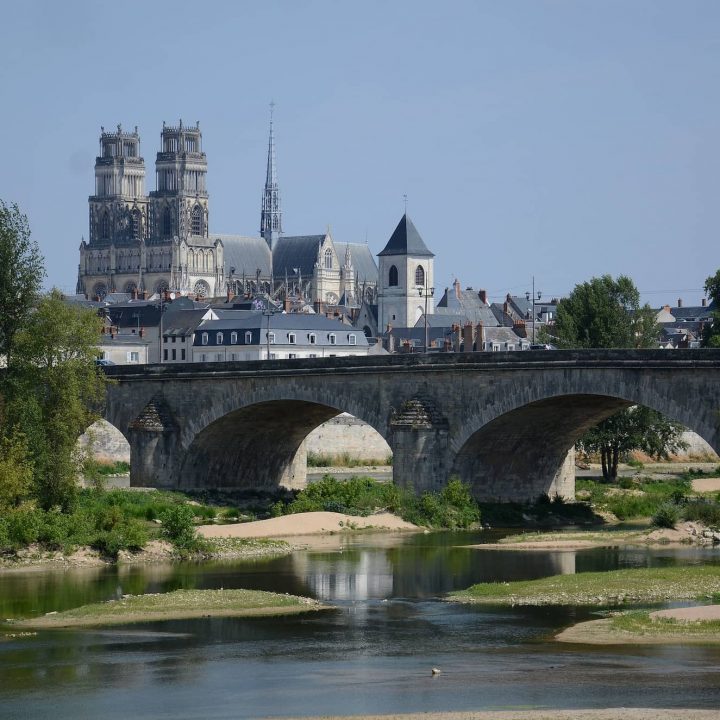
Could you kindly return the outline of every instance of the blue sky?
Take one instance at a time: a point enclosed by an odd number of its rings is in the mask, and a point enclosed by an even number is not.
[[[269,101],[275,99],[278,166],[286,234],[319,233],[329,226],[336,240],[367,242],[375,253],[381,250],[403,212],[403,194],[408,195],[408,212],[436,257],[436,284],[441,292],[457,275],[463,286],[485,287],[495,299],[528,290],[533,274],[544,297],[566,293],[577,283],[602,273],[629,274],[652,305],[700,299],[704,280],[719,267],[720,2],[693,0],[554,0],[345,2],[308,0],[248,2],[38,2],[6,3],[0,33],[1,131],[0,198],[22,206],[48,262],[48,283],[74,292],[80,238],[87,235],[87,197],[93,190],[93,165],[101,126],[139,126],[151,190],[162,122],[200,122],[209,165],[210,221],[212,232],[257,234],[264,177]]]

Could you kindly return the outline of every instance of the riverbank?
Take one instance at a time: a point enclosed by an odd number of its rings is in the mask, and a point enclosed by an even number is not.
[[[495,543],[484,543],[467,546],[474,549],[489,550],[577,550],[602,547],[613,547],[626,545],[662,546],[676,544],[684,545],[695,544],[700,545],[711,544],[715,541],[714,534],[705,524],[687,521],[677,524],[676,528],[666,528],[646,527],[639,529],[616,528],[588,531],[556,531],[521,533],[502,538]]]
[[[13,621],[11,626],[26,630],[35,630],[123,625],[136,623],[199,618],[224,617],[241,617],[286,615],[325,609],[319,602],[310,598],[262,591],[235,589],[221,590],[178,590],[163,594],[125,595],[120,599],[86,605],[60,612],[51,612],[39,617]]]
[[[630,603],[650,603],[683,600],[706,599],[720,592],[720,568],[712,566],[694,566],[623,569],[605,572],[593,572],[553,576],[535,580],[500,583],[479,583],[463,591],[451,593],[447,598],[451,601],[467,603],[516,606],[565,605],[612,606]]]
[[[332,720],[339,717],[345,720],[718,720],[718,710],[679,709],[675,708],[611,708],[609,709],[558,709],[450,712],[435,712],[379,715],[330,716],[303,717],[303,720]],[[277,720],[296,720],[295,718],[287,717]]]
[[[171,562],[185,560],[214,560],[259,559],[275,557],[292,553],[298,546],[284,540],[264,538],[217,537],[207,541],[202,551],[193,553],[180,553],[171,543],[161,540],[153,540],[147,543],[143,549],[138,551],[121,550],[116,558],[106,556],[96,549],[86,546],[82,546],[68,553],[58,550],[48,550],[37,544],[33,544],[14,553],[0,556],[0,574],[15,571],[39,571],[54,568],[98,567],[116,564],[126,565]]]
[[[365,516],[359,516],[333,512],[318,511],[293,514],[269,519],[230,525],[204,525],[197,528],[199,534],[205,538],[243,538],[248,539],[271,538],[281,538],[362,530],[389,531],[422,531],[422,528],[391,513],[383,512]]]
[[[697,644],[720,643],[720,605],[705,605],[685,608],[674,608],[652,612],[640,611],[617,614],[611,617],[580,623],[564,630],[555,637],[558,642],[607,645],[616,644]]]

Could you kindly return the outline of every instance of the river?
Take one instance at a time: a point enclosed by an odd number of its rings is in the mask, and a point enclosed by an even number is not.
[[[488,532],[336,536],[319,539],[310,548],[282,558],[248,562],[134,566],[0,573],[0,619],[35,615],[130,593],[163,592],[179,588],[252,588],[312,596],[334,606],[330,611],[282,618],[184,620],[101,630],[44,631],[33,637],[0,641],[0,718],[70,720],[85,718],[227,718],[559,707],[668,707],[713,708],[720,707],[720,648],[709,646],[577,646],[554,643],[551,637],[561,628],[595,616],[586,608],[483,608],[443,602],[444,593],[480,581],[526,579],[561,573],[683,563],[720,563],[720,552],[711,549],[623,548],[560,552],[483,551],[460,547],[489,538]]]

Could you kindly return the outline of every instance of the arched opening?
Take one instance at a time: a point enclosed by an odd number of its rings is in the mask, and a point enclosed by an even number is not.
[[[483,501],[517,501],[534,500],[543,493],[574,497],[574,466],[567,466],[568,453],[586,431],[622,409],[634,405],[633,401],[619,397],[590,394],[576,394],[552,397],[520,406],[492,419],[467,436],[455,457],[452,472],[471,485],[474,496]],[[685,425],[687,418],[667,417]],[[663,412],[663,407],[654,407],[658,411]]]
[[[203,236],[203,213],[202,208],[199,204],[194,206],[191,215],[191,234],[198,236]]]
[[[372,330],[368,325],[364,325],[363,328],[363,332],[367,339],[368,338],[372,338],[373,336]]]
[[[618,398],[595,395],[572,395],[551,398],[528,404],[499,416],[481,427],[466,440],[456,456],[452,472],[471,486],[474,495],[478,500],[499,502],[534,500],[543,493],[570,495],[574,494],[574,473],[572,478],[573,492],[561,492],[563,483],[570,480],[558,476],[569,451],[584,432],[619,410],[633,403]]]
[[[99,300],[103,300],[108,293],[107,285],[104,283],[96,283],[93,287],[92,296]]]
[[[111,232],[111,226],[109,213],[106,210],[101,217],[100,226],[100,230],[99,234],[101,239],[109,239]]]
[[[162,233],[164,237],[171,237],[173,234],[173,222],[172,213],[170,207],[166,207],[163,212]]]
[[[388,280],[388,284],[390,287],[394,287],[398,286],[398,282],[399,278],[398,274],[398,270],[396,266],[392,265],[389,270]]]
[[[422,265],[418,265],[415,272],[415,282],[416,286],[424,287],[425,283],[425,271]]]
[[[209,424],[196,435],[185,453],[179,479],[179,488],[192,489],[210,488],[231,490],[235,492],[273,492],[283,487],[291,488],[304,486],[307,462],[304,441],[312,431],[341,413],[338,408],[301,400],[275,400],[251,405],[232,411]]]
[[[313,429],[306,438],[306,448],[309,465],[343,467],[357,463],[384,466],[392,456],[392,450],[384,438],[372,426],[348,413],[342,413]]]
[[[112,479],[108,475],[106,482],[115,487],[125,487],[129,485],[130,444],[119,429],[104,419],[100,419],[91,425],[77,441],[77,447],[83,455],[91,459],[106,472],[110,470],[114,470]],[[89,478],[85,478],[85,482],[89,482]]]
[[[325,250],[324,257],[324,268],[330,270],[333,268],[332,250],[329,248]]]

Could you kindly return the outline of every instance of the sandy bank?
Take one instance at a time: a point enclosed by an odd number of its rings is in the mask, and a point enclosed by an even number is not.
[[[223,537],[246,538],[258,538],[283,537],[318,534],[370,528],[381,530],[398,530],[409,531],[422,529],[417,526],[403,520],[397,516],[389,513],[380,513],[366,517],[354,516],[330,512],[311,512],[295,514],[264,520],[233,525],[207,525],[198,527],[198,532],[203,536],[209,538]]]
[[[621,644],[686,644],[690,643],[703,644],[720,642],[720,633],[709,631],[702,633],[683,630],[683,623],[701,624],[705,622],[720,622],[720,605],[701,606],[660,610],[649,613],[650,620],[675,620],[680,624],[664,631],[663,625],[658,625],[654,632],[631,632],[613,627],[613,618],[608,618],[580,623],[565,630],[556,636],[556,641],[572,643],[608,645]]]
[[[564,710],[558,709],[507,711],[436,712],[383,715],[345,716],[343,720],[718,720],[718,710],[643,708],[613,708],[611,709],[578,709]],[[303,718],[303,720],[329,720],[340,716],[323,716],[311,718]]]

